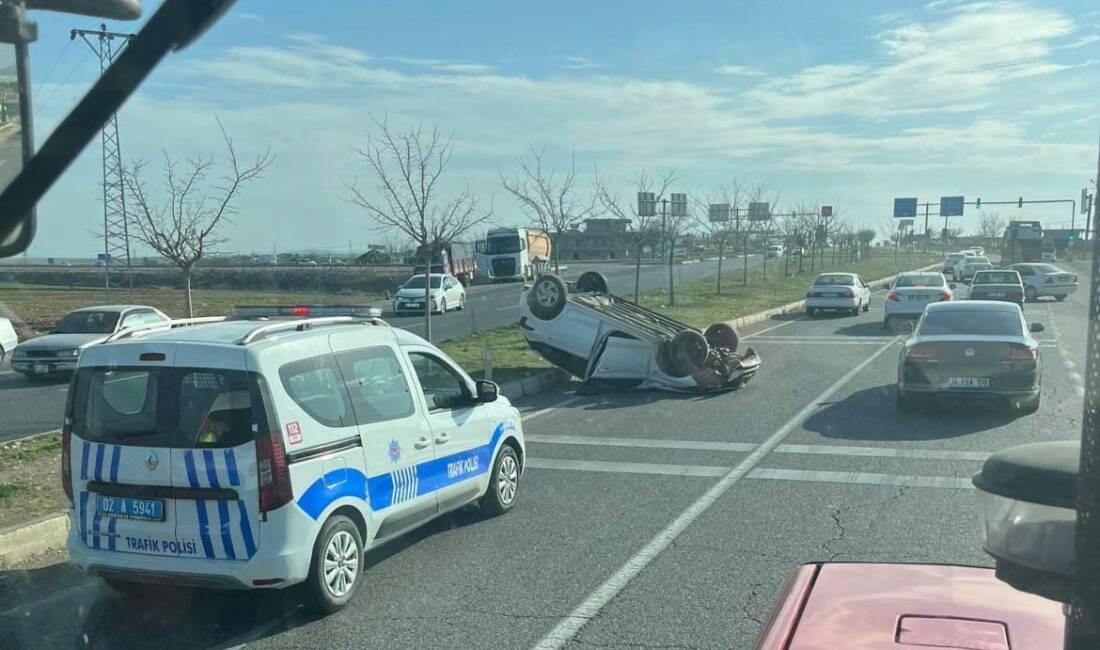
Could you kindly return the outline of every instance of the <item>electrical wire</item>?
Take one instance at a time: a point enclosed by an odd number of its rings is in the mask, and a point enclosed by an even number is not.
[[[32,98],[37,98],[40,91],[46,85],[62,59],[69,50],[72,44],[73,40],[71,39],[66,42],[65,47],[50,68],[45,77],[34,90],[32,94]]]
[[[36,108],[40,111],[43,111],[49,104],[60,88],[65,85],[75,72],[79,68],[83,65],[92,53],[89,49],[80,60],[69,72],[62,81],[55,86],[53,91],[42,104],[42,105]]]

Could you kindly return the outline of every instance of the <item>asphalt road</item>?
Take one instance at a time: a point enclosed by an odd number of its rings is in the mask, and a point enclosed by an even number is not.
[[[67,388],[66,380],[48,381],[30,380],[10,370],[10,364],[0,364],[0,442],[60,427]],[[481,330],[504,326],[517,322],[519,315],[519,298],[522,284],[475,285],[468,290],[467,307],[463,312],[453,311],[432,318],[433,341],[440,342]],[[568,279],[574,279],[587,270],[598,270],[606,275],[613,293],[632,295],[634,285],[634,267],[621,264],[591,264],[573,263],[561,274]],[[708,261],[675,266],[673,270],[675,283],[690,282],[716,273],[717,261]],[[662,265],[643,265],[640,282],[642,291],[650,291],[667,286],[668,268]],[[393,325],[424,336],[423,318],[418,316],[398,315],[388,311],[383,316]],[[735,262],[728,260],[723,263],[724,272],[742,268],[740,259]],[[760,255],[750,256],[749,265],[759,263]]]
[[[991,565],[981,549],[974,491],[968,481],[986,454],[1014,444],[1079,437],[1083,390],[1081,380],[1088,285],[1066,301],[1026,305],[1027,317],[1047,326],[1041,337],[1044,381],[1042,406],[1035,415],[1016,417],[1004,407],[946,407],[915,414],[898,413],[893,398],[899,339],[882,328],[882,292],[875,294],[871,312],[857,317],[779,317],[742,333],[764,359],[760,374],[743,390],[718,395],[678,396],[655,392],[586,396],[547,394],[521,402],[530,454],[517,508],[503,517],[485,520],[474,507],[443,517],[430,527],[368,554],[363,587],[345,611],[323,619],[306,614],[294,592],[256,594],[162,593],[139,602],[122,600],[98,581],[80,576],[64,565],[0,574],[0,637],[13,647],[146,647],[153,638],[160,648],[251,647],[581,648],[616,647],[750,648],[787,574],[801,563],[818,560],[905,561]]]

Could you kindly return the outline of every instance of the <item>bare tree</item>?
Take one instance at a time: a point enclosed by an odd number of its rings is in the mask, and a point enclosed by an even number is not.
[[[360,160],[367,165],[376,184],[372,195],[361,189],[357,180],[343,183],[348,193],[345,200],[364,209],[379,231],[399,230],[418,245],[417,255],[425,258],[424,306],[425,338],[431,341],[431,260],[442,248],[491,216],[493,209],[480,210],[479,203],[468,188],[447,199],[440,198],[438,184],[447,169],[453,153],[453,136],[443,137],[435,125],[426,130],[421,124],[398,133],[391,129],[386,118],[380,120],[371,116],[375,132],[369,135],[366,147],[356,149]]]
[[[574,229],[599,211],[595,193],[586,200],[582,200],[576,187],[576,175],[575,152],[571,155],[570,166],[564,174],[544,168],[545,146],[538,150],[530,146],[531,160],[519,159],[520,173],[514,177],[508,177],[498,169],[499,184],[518,200],[523,210],[542,229],[549,233],[552,238],[552,248],[551,253],[556,273],[559,267],[561,234]]]
[[[603,211],[617,218],[631,220],[630,236],[635,256],[635,277],[634,302],[638,303],[640,287],[640,273],[642,256],[645,248],[655,243],[662,235],[659,215],[640,215],[637,202],[624,202],[608,188],[606,181],[600,179],[596,172],[596,199]],[[633,178],[633,185],[637,192],[653,192],[658,203],[665,199],[670,188],[677,178],[675,171],[669,171],[657,177],[651,177],[647,170],[642,170]]]
[[[1007,224],[1007,220],[997,212],[983,214],[978,226],[978,236],[983,240],[983,244],[988,245],[992,242],[1000,239],[1003,235]]]
[[[704,230],[711,241],[717,245],[718,259],[716,283],[716,294],[721,296],[722,270],[725,248],[730,242],[736,242],[740,232],[740,213],[744,197],[744,193],[740,184],[735,178],[712,191],[705,201],[695,200],[695,222]],[[719,203],[728,205],[734,225],[732,231],[729,221],[710,222],[709,203]]]
[[[164,184],[168,194],[167,200],[158,206],[150,196],[144,178],[147,162],[139,159],[123,169],[123,180],[136,206],[134,222],[137,238],[180,269],[184,277],[184,308],[189,318],[194,316],[192,297],[192,276],[195,265],[215,246],[225,240],[219,237],[219,230],[236,211],[232,202],[244,186],[260,177],[275,159],[269,148],[257,156],[250,166],[243,167],[237,155],[233,142],[221,122],[216,120],[227,150],[228,172],[212,184],[208,184],[207,178],[214,166],[213,158],[187,159],[185,169],[165,151],[163,157]]]

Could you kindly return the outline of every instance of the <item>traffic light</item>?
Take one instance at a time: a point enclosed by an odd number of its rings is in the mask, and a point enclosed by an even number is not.
[[[1024,198],[1020,197],[1018,199],[1018,208],[1022,208],[1023,204],[1023,199]]]
[[[976,199],[976,209],[981,209],[981,199],[980,197]]]

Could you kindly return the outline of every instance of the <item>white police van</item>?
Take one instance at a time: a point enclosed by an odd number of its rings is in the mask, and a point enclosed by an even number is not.
[[[500,514],[513,507],[525,455],[520,415],[491,381],[475,381],[438,349],[417,336],[373,318],[311,317],[290,320],[171,321],[121,333],[83,353],[70,387],[63,437],[62,479],[71,504],[68,547],[72,563],[124,592],[143,582],[218,588],[278,588],[305,582],[310,603],[321,612],[333,612],[348,602],[360,580],[363,550],[393,538],[444,513],[477,500],[487,514]],[[238,310],[245,315],[316,315],[321,309],[300,308]]]

